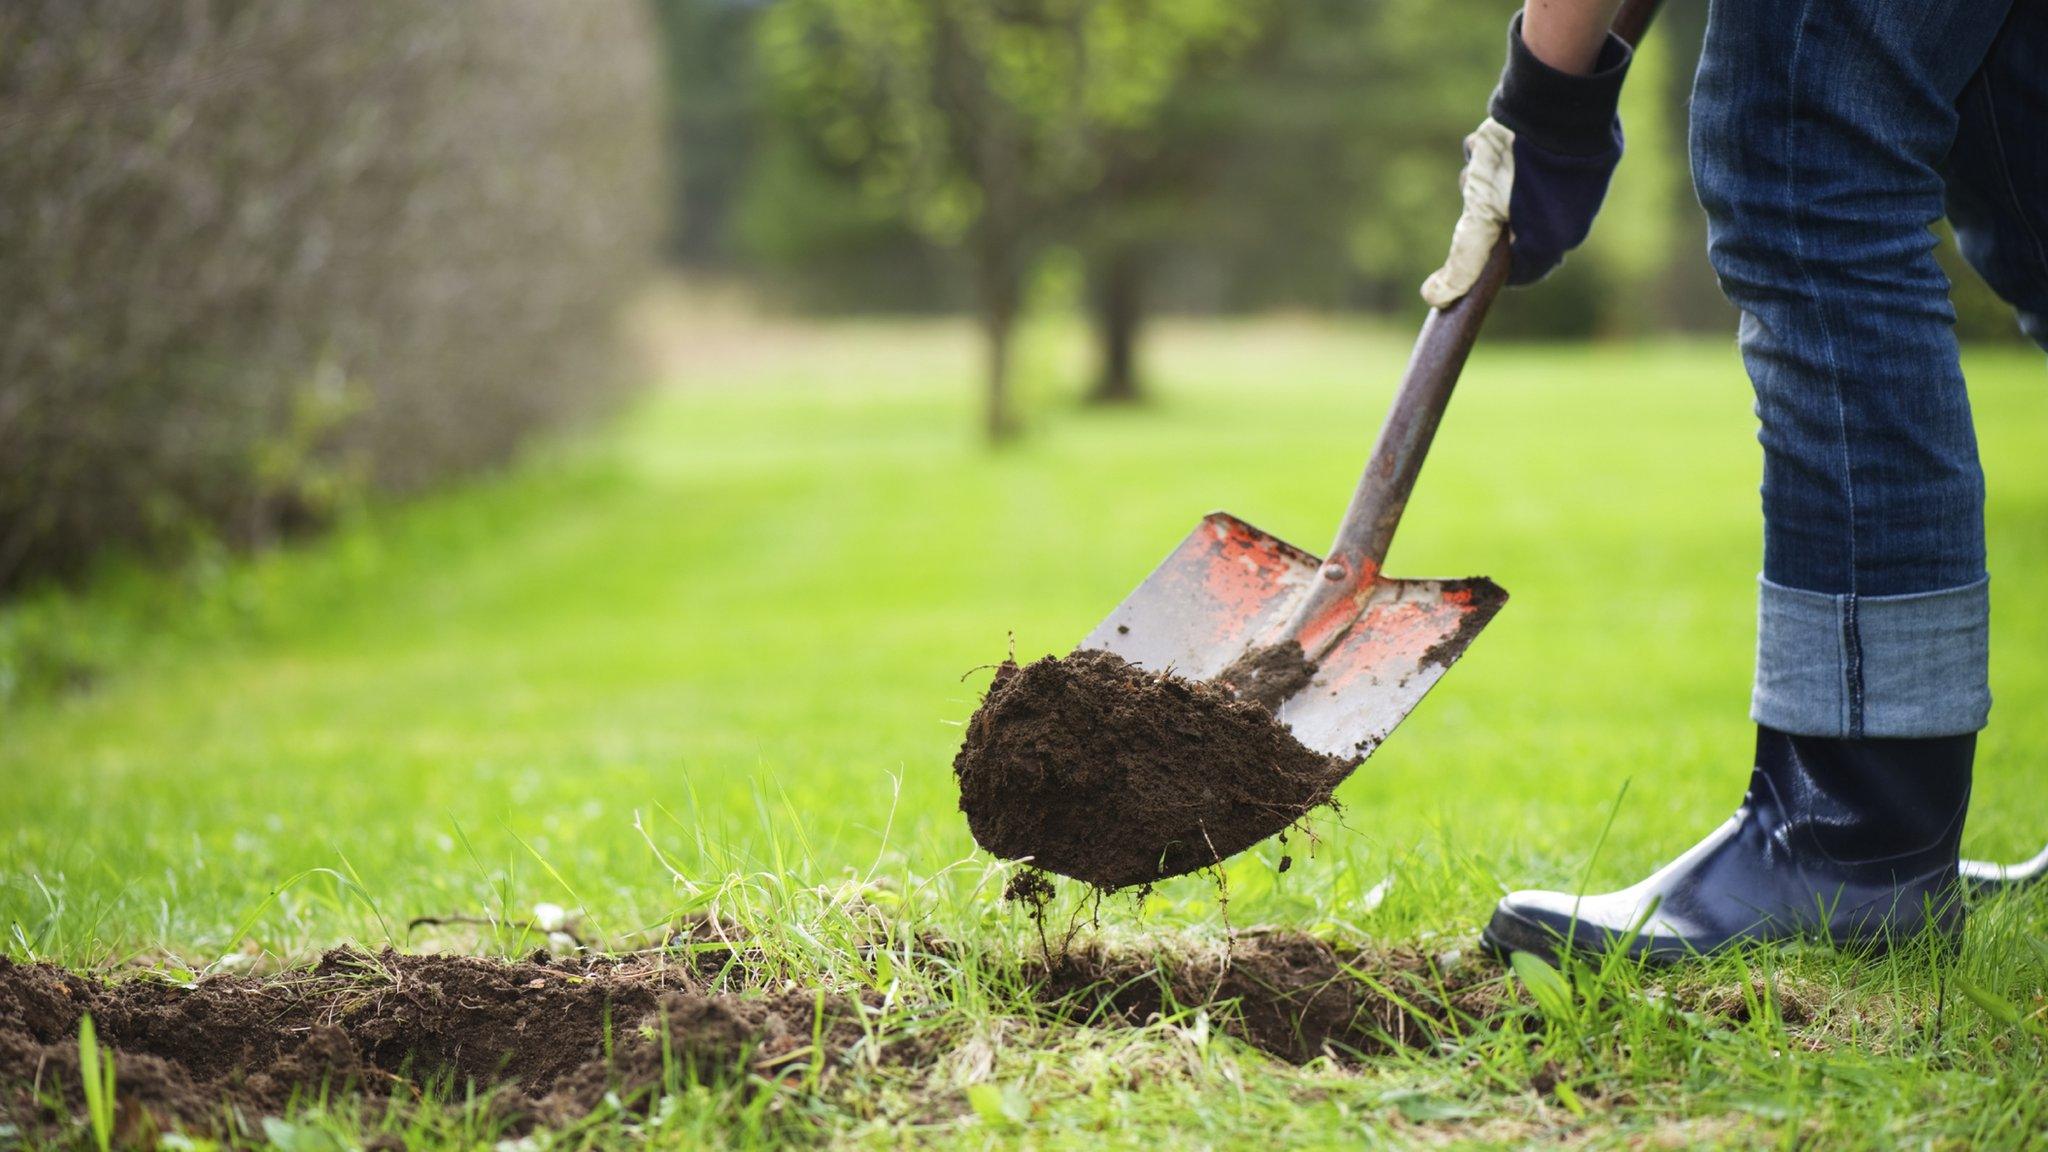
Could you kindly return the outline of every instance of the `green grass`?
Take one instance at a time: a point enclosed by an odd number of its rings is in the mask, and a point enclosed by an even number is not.
[[[83,595],[38,597],[0,614],[0,875],[0,921],[9,954],[74,964],[209,964],[245,949],[282,964],[342,941],[516,952],[538,942],[517,925],[540,900],[581,909],[583,929],[614,949],[648,945],[676,915],[712,906],[765,934],[787,975],[848,988],[880,979],[843,945],[875,909],[900,933],[936,931],[988,956],[1021,956],[1036,940],[956,814],[948,761],[993,660],[1066,649],[1207,511],[1222,507],[1312,549],[1326,542],[1397,376],[1406,340],[1350,327],[1272,323],[1171,329],[1154,350],[1159,402],[1141,411],[1083,411],[1040,384],[1029,438],[995,453],[973,439],[972,344],[953,326],[885,325],[679,337],[675,379],[616,425],[536,453],[506,475],[358,520],[327,539],[249,561],[211,557],[172,577],[114,570]],[[1394,574],[1495,577],[1515,598],[1444,684],[1340,793],[1346,812],[1284,876],[1260,850],[1229,866],[1227,910],[1206,876],[1104,906],[1097,935],[1125,942],[1264,924],[1462,952],[1504,886],[1624,883],[1713,827],[1742,793],[1758,537],[1751,400],[1732,345],[1482,349],[1472,362],[1393,553]],[[1582,971],[1536,1033],[1493,1029],[1354,1071],[1287,1068],[1174,1020],[1137,1032],[1047,1024],[998,978],[899,973],[904,1009],[957,1044],[941,1067],[770,1093],[691,1088],[661,1131],[598,1123],[572,1142],[758,1143],[791,1138],[1009,1146],[1576,1142],[2010,1145],[2041,1139],[2043,1043],[1999,1009],[2040,1015],[2048,902],[2029,896],[1982,910],[1959,963],[1992,1007],[1957,995],[1939,958],[1911,951],[1881,961],[1776,951],[1679,975]],[[2048,392],[2037,354],[1995,350],[1969,359],[1991,484],[1995,721],[1983,743],[1970,852],[2026,855],[2048,829],[2039,751],[2048,741],[2048,599],[2033,594],[2048,557]],[[1671,988],[1768,989],[1793,988],[1812,1013],[1678,1011]],[[1036,335],[1027,378],[1069,376],[1073,350],[1058,332]],[[457,1112],[408,1120],[415,1146],[480,1139]],[[496,917],[496,928],[406,931],[415,915]],[[1541,1095],[1528,1084],[1548,1064],[1567,1088]]]

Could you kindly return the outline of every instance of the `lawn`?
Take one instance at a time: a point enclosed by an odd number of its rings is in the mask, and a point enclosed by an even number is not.
[[[1349,491],[1407,350],[1399,335],[1330,323],[1173,325],[1152,349],[1156,402],[1138,410],[1088,411],[1052,383],[1079,370],[1073,333],[1046,327],[1027,341],[1030,435],[995,452],[973,438],[972,340],[951,323],[668,328],[663,384],[614,422],[538,449],[505,474],[405,505],[367,509],[334,535],[251,560],[206,556],[172,577],[114,569],[81,595],[38,597],[0,614],[0,914],[9,956],[96,967],[276,970],[340,943],[514,954],[544,943],[526,922],[543,901],[572,909],[580,936],[610,951],[656,946],[677,918],[712,913],[764,940],[770,970],[747,979],[879,991],[900,1023],[943,1041],[943,1058],[802,1083],[721,1080],[687,1089],[656,1127],[621,1116],[563,1137],[569,1143],[753,1144],[788,1140],[1028,1147],[1517,1142],[2015,1146],[2042,1142],[2048,897],[2017,897],[1980,909],[1958,961],[1912,949],[1879,960],[1776,950],[1683,973],[1575,972],[1566,1003],[1522,1007],[1409,1052],[1291,1068],[1210,1030],[1211,1006],[1140,1027],[1052,1020],[1018,991],[1015,963],[1041,948],[1038,929],[999,897],[1006,869],[977,853],[956,810],[949,760],[993,662],[1069,648],[1206,512],[1220,507],[1319,551]],[[1731,342],[1479,350],[1467,372],[1389,563],[1400,576],[1493,576],[1514,598],[1439,689],[1338,794],[1344,808],[1282,875],[1272,848],[1133,899],[1056,902],[1052,927],[1113,947],[1215,946],[1227,931],[1274,925],[1469,967],[1475,932],[1505,887],[1624,883],[1704,833],[1732,809],[1746,778],[1759,464],[1746,383]],[[1990,478],[1996,713],[1982,746],[1969,852],[2023,857],[2048,834],[2038,749],[2048,745],[2048,597],[2048,382],[2036,353],[1989,349],[1968,360]],[[947,963],[879,973],[853,939],[878,924],[891,941],[950,939]],[[420,1148],[488,1139],[447,1114],[381,1118]],[[308,1124],[357,1139],[355,1120],[311,1106]],[[481,923],[407,927],[415,917],[470,917]]]

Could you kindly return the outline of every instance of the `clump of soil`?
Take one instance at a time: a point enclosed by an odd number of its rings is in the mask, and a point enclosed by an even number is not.
[[[1067,657],[1001,666],[954,762],[964,812],[976,841],[991,852],[1112,891],[1206,868],[1284,830],[1323,804],[1358,761],[1331,757],[1304,747],[1262,706],[1223,687],[1145,671],[1108,652],[1082,651]]]
[[[1310,684],[1319,666],[1308,659],[1298,641],[1288,641],[1247,651],[1212,680],[1230,689],[1240,698],[1257,703],[1276,715],[1286,700]]]
[[[1468,961],[1443,965],[1417,952],[1370,953],[1293,932],[1248,933],[1206,953],[1148,956],[1097,949],[1071,952],[1044,963],[1034,974],[1054,1006],[1076,1021],[1116,1020],[1135,1025],[1164,1014],[1206,1005],[1231,1005],[1219,1018],[1224,1030],[1273,1056],[1298,1064],[1326,1055],[1347,1063],[1397,1048],[1421,1047],[1454,1030],[1492,1024],[1513,1005],[1500,974]]]
[[[814,1024],[821,1023],[828,1061],[845,1061],[865,1040],[857,1003],[801,990],[765,997],[709,992],[704,974],[670,961],[501,961],[336,949],[313,968],[269,978],[215,976],[188,986],[143,978],[109,984],[46,965],[19,965],[0,957],[0,1109],[24,1129],[53,1126],[83,1111],[79,1019],[90,1011],[100,1043],[113,1059],[126,1143],[147,1144],[147,1134],[172,1128],[249,1131],[257,1120],[325,1087],[352,1090],[372,1103],[409,1094],[412,1086],[438,1079],[491,1092],[493,1109],[516,1124],[557,1123],[586,1114],[612,1093],[642,1103],[664,1082],[664,1047],[671,1063],[707,1079],[745,1067],[768,1072],[793,1059],[811,1060]]]

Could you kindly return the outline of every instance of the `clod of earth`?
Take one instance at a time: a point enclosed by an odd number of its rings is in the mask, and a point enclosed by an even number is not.
[[[1331,803],[1331,793],[1357,763],[1304,748],[1265,706],[1218,685],[1145,671],[1108,652],[1081,651],[1067,657],[1001,665],[953,763],[971,833],[987,851],[1108,890],[1136,886],[1210,866],[1288,828],[1315,808]]]

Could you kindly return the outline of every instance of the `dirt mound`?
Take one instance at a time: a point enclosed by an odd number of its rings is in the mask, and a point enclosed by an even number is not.
[[[373,1103],[435,1078],[496,1093],[493,1108],[516,1123],[557,1122],[585,1114],[612,1092],[629,1101],[648,1098],[662,1083],[665,1061],[709,1079],[742,1065],[759,1072],[794,1058],[810,1061],[815,1026],[824,1037],[827,1060],[845,1060],[865,1040],[855,1003],[800,990],[766,998],[706,992],[703,974],[671,961],[501,961],[337,949],[311,969],[263,979],[216,976],[185,986],[144,978],[108,984],[44,965],[22,966],[0,958],[0,1110],[46,1125],[83,1112],[78,1023],[87,1011],[115,1065],[123,1126],[134,1136],[174,1126],[246,1132],[256,1117],[280,1113],[294,1097],[327,1088],[354,1090]]]
[[[1071,1019],[1141,1024],[1157,1016],[1212,1005],[1230,1005],[1219,1021],[1227,1032],[1272,1055],[1299,1064],[1325,1054],[1346,1063],[1396,1048],[1423,1046],[1451,1030],[1492,1024],[1511,1005],[1499,973],[1470,962],[1446,968],[1418,953],[1342,949],[1298,932],[1249,933],[1206,953],[1143,956],[1097,949],[1072,952],[1035,971],[1046,998]]]
[[[1222,687],[1144,671],[1107,652],[1084,651],[1023,666],[1002,664],[954,762],[964,812],[975,840],[990,852],[1111,890],[1138,885],[1213,865],[1285,829],[1329,798],[1356,761],[1339,760],[1303,747],[1264,706]]]

